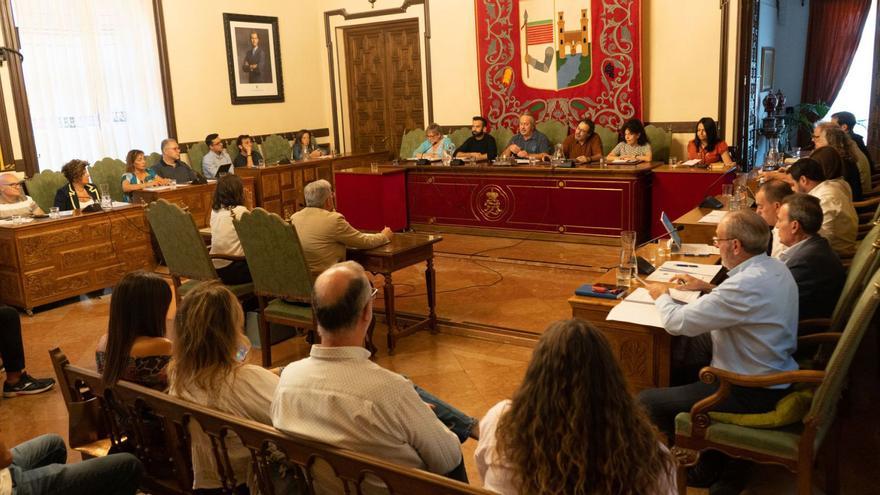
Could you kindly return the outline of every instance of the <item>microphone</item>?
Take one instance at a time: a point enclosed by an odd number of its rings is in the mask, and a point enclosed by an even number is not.
[[[724,205],[717,199],[707,193],[719,182],[728,175],[738,169],[737,165],[734,165],[718,177],[704,190],[704,198],[699,204],[699,208],[721,209]]]
[[[640,256],[636,256],[637,268],[639,274],[644,275],[649,275],[654,272],[656,268],[647,260]],[[670,234],[665,230],[664,233],[638,245],[637,249],[664,237]],[[675,232],[684,230],[684,225],[679,225],[675,227]]]
[[[656,240],[660,239],[670,234],[669,233],[669,232],[664,231],[662,234],[652,238],[636,246],[639,248],[651,243]],[[676,226],[675,227],[675,231],[680,231],[684,230],[685,226],[683,225],[678,225]]]

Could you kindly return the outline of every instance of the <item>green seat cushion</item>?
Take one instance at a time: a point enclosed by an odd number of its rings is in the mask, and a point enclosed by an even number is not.
[[[810,409],[815,389],[806,389],[792,392],[779,400],[774,410],[757,414],[742,414],[718,412],[710,412],[709,416],[714,421],[755,428],[777,428],[790,425],[802,421]]]
[[[312,314],[313,314],[311,306],[305,303],[297,303],[287,302],[280,299],[274,299],[265,306],[264,314],[267,320],[272,319],[290,320],[299,321],[310,326],[313,319]]]
[[[798,445],[803,424],[798,424],[774,430],[753,428],[718,422],[713,422],[706,431],[706,439],[715,444],[733,447],[774,456],[795,460],[798,458]],[[680,413],[675,417],[676,429],[676,435],[691,436],[691,420],[690,413]]]
[[[229,285],[225,286],[239,298],[253,293],[254,287],[252,283],[245,283],[247,284]],[[177,290],[181,297],[185,296],[193,287],[202,282],[201,280],[191,280],[184,281]]]

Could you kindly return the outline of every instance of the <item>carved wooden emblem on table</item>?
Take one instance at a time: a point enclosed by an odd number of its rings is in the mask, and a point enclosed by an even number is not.
[[[501,220],[510,211],[511,207],[510,196],[500,187],[491,183],[480,189],[475,196],[475,211],[484,219],[491,222],[496,222]]]

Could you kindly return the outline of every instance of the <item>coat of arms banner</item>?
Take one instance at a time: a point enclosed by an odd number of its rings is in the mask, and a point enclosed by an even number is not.
[[[557,120],[572,126],[586,116],[598,124],[617,130],[628,118],[641,117],[641,16],[639,0],[476,0],[477,41],[481,111],[492,127],[516,128],[519,114],[529,112],[538,121]]]

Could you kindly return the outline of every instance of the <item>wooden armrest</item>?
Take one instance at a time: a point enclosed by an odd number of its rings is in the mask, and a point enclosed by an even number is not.
[[[826,332],[822,333],[818,333],[802,336],[798,338],[798,345],[805,344],[817,344],[833,342],[834,343],[838,342],[842,335],[840,332]]]
[[[234,261],[243,261],[246,259],[244,256],[240,256],[220,254],[211,254],[209,255],[211,259],[220,259]]]
[[[813,318],[811,319],[806,319],[798,321],[798,335],[804,335],[811,334],[830,329],[831,327],[831,318]]]
[[[877,195],[880,191],[871,191],[863,195],[867,198],[860,201],[854,201],[853,204],[854,208],[858,209],[871,207],[875,209],[878,204],[880,204],[880,195]]]

